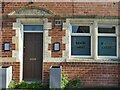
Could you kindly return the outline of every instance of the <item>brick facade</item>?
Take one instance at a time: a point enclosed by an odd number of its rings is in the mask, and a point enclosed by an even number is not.
[[[10,47],[11,50],[10,51],[6,51],[4,52],[3,50],[2,55],[2,57],[12,57],[12,50],[16,50],[15,49],[15,45],[16,44],[12,43],[12,37],[15,36],[16,33],[15,30],[12,29],[12,25],[14,21],[15,23],[15,19],[4,19],[3,17],[2,24],[2,46],[3,48],[3,44],[6,42],[10,42],[11,48]]]
[[[52,30],[49,30],[48,35],[49,36],[51,37],[51,44],[48,45],[48,50],[51,50],[52,54],[51,52],[51,57],[55,58],[59,58],[60,57],[61,59],[62,55],[62,51],[65,50],[65,44],[62,43],[62,36],[65,36],[65,30],[63,31],[61,27],[61,25],[53,25],[52,28]],[[58,52],[54,52],[53,49],[53,43],[55,43],[56,42],[60,42],[60,51]],[[50,21],[48,22],[53,22],[54,20],[55,19],[51,20],[52,21],[48,20]]]
[[[80,78],[80,79],[82,82],[84,86],[114,86],[118,85],[118,82],[120,82],[119,75],[120,74],[119,70],[120,66],[119,64],[109,63],[98,63],[90,62],[92,63],[86,62],[58,62],[60,63],[56,62],[45,62],[44,65],[44,81],[48,82],[49,80],[49,74],[50,66],[53,65],[58,65],[62,66],[62,70],[63,74],[65,74],[70,78],[68,79],[73,79],[77,77]]]
[[[34,2],[32,5],[37,6],[40,8],[44,8],[53,12],[54,14],[59,15],[93,15],[98,16],[96,15],[101,16],[99,15],[104,16],[118,16],[119,3],[117,2],[45,2],[37,3],[39,2]],[[21,7],[31,5],[31,4],[28,3],[30,2],[4,2],[3,5],[3,9],[2,9],[4,13],[5,14],[10,13],[12,11],[19,9]]]
[[[13,67],[13,80],[19,81],[20,79],[20,73],[23,73],[20,71],[21,65],[20,67],[20,62],[21,60],[18,61],[16,57],[17,57],[17,54],[13,55],[13,51],[17,50],[20,51],[16,48],[20,45],[20,42],[17,46],[18,40],[17,42],[18,35],[17,37],[17,32],[13,27],[13,23],[17,22],[17,17],[15,17],[11,18],[7,16],[10,13],[14,11],[19,11],[21,7],[23,8],[29,6],[37,7],[38,9],[47,10],[53,14],[55,16],[51,17],[47,17],[48,21],[48,22],[52,24],[52,28],[45,31],[46,34],[45,37],[46,42],[48,37],[49,38],[49,42],[47,44],[45,48],[48,48],[45,52],[46,57],[43,61],[43,80],[44,82],[48,82],[49,78],[49,72],[50,66],[55,65],[61,65],[63,73],[67,74],[69,78],[70,79],[74,79],[72,78],[79,77],[82,81],[85,87],[86,86],[116,86],[120,85],[120,78],[119,80],[120,74],[120,70],[119,72],[120,67],[120,63],[118,62],[106,62],[102,61],[102,62],[97,61],[93,62],[89,61],[84,63],[84,59],[82,62],[64,62],[60,61],[62,60],[66,60],[66,58],[68,54],[67,49],[68,49],[66,41],[69,37],[67,37],[68,33],[66,29],[62,30],[61,26],[59,25],[54,25],[53,23],[55,19],[61,19],[65,24],[68,17],[69,18],[91,18],[105,18],[103,17],[113,18],[113,19],[119,16],[120,9],[119,8],[118,2],[69,2],[33,2],[35,3],[31,4],[28,2],[3,2],[2,5],[2,18],[3,16],[2,25],[2,45],[0,41],[0,50],[1,51],[0,57],[2,57],[2,60],[0,61],[0,65],[12,65]],[[11,47],[11,51],[3,51],[3,46],[4,42],[10,42]],[[54,52],[53,49],[53,43],[56,42],[60,42],[60,51],[58,52]],[[16,44],[14,41],[13,43],[13,38],[16,38]],[[26,16],[21,17],[26,19]],[[38,18],[42,18],[40,17],[38,16]],[[41,17],[44,18],[44,16]],[[6,60],[6,61],[3,60],[7,59]],[[120,50],[120,45],[119,48]],[[119,56],[120,58],[120,53]]]

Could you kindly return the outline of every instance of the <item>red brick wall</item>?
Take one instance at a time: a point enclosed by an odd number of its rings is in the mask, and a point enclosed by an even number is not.
[[[13,22],[15,22],[15,19],[13,19],[3,18],[2,23],[2,49],[3,47],[5,42],[10,42],[10,51],[6,51],[2,50],[2,55],[0,56],[5,57],[12,57],[12,50],[15,50],[15,45],[16,44],[12,43],[12,37],[15,36],[16,32],[16,31],[12,29]]]
[[[110,63],[96,63],[92,62],[94,63],[90,62],[92,63],[88,62],[57,62],[59,63],[55,62],[56,63],[52,62],[44,62],[44,67],[43,65],[44,69],[43,67],[44,71],[44,81],[48,82],[49,80],[49,74],[50,66],[55,65],[61,65],[62,67],[62,71],[63,73],[68,75],[69,79],[72,79],[77,77],[81,78],[79,79],[82,80],[84,86],[117,86],[120,82],[119,78],[120,72],[119,73],[120,64]]]
[[[32,4],[27,3],[29,2],[6,2],[1,6],[5,7],[3,9],[4,14],[6,14],[25,6],[32,5],[40,8],[44,8],[51,11],[52,12],[56,15],[93,15],[98,16],[96,15],[103,16],[118,16],[118,4],[117,2],[113,3],[115,2],[35,2]]]
[[[108,63],[95,63],[73,62],[75,63],[71,62],[54,63],[46,62],[45,61],[43,71],[44,69],[44,79],[47,83],[48,82],[49,74],[49,69],[51,65],[62,65],[63,69],[63,72],[69,76],[69,79],[71,79],[77,76],[81,77],[80,78],[83,82],[85,86],[94,86],[92,85],[99,86],[107,86],[118,85],[118,81],[120,84],[119,75],[120,75],[119,66],[120,64]],[[86,2],[63,2],[52,2],[54,3],[48,2],[42,2],[40,3],[36,2],[31,5],[41,8],[43,8],[48,10],[52,12],[56,15],[64,15],[62,16],[69,15],[86,15],[105,16],[119,16],[118,13],[119,12],[120,12],[118,9],[118,3],[109,2],[109,3],[104,2],[102,3],[98,2],[94,3]],[[62,50],[65,50],[65,45],[66,44],[62,43],[62,36],[66,35],[65,34],[65,30],[63,31],[60,26],[53,26],[52,31],[51,29],[48,33],[48,35],[52,37],[51,43],[49,44],[48,49],[48,50],[52,50],[52,54],[51,56],[55,58],[60,57],[62,57]],[[15,30],[12,29],[12,23],[15,22],[15,19],[13,18],[4,17],[2,23],[3,24],[2,29],[2,42],[9,42],[10,42],[11,46],[11,51],[4,52],[3,50],[1,57],[12,57],[12,50],[15,50],[15,45],[16,44],[12,43],[12,37],[15,36]],[[19,8],[30,5],[28,2],[6,2],[2,4],[2,14],[5,15],[19,9]],[[13,67],[13,80],[19,81],[20,75],[20,62],[0,62],[0,65],[12,65]],[[53,43],[57,41],[58,42],[59,40],[61,48],[59,52],[55,53],[54,51],[53,53]],[[0,45],[1,46],[3,46],[3,43],[1,44]],[[51,22],[52,22],[52,20],[48,21]]]
[[[48,45],[48,50],[51,50],[51,57],[56,58],[60,57],[61,59],[62,55],[62,51],[65,50],[65,45],[66,44],[62,43],[62,36],[65,36],[65,30],[62,30],[62,26],[60,25],[54,25],[54,20],[53,21],[52,19],[48,21],[53,23],[52,30],[49,30],[48,32],[48,36],[52,37],[51,38],[51,44]],[[60,51],[56,52],[53,50],[53,45],[55,42],[59,42],[60,44]],[[62,21],[63,21],[63,20],[62,19]]]
[[[118,16],[118,3],[108,2],[100,2],[102,3],[94,2],[95,3],[89,2],[34,2],[33,4],[29,4],[29,2],[3,2],[2,5],[2,14],[5,15],[16,10],[20,9],[21,7],[30,6],[30,5],[35,6],[39,8],[43,8],[48,10],[52,12],[54,13],[52,14],[59,15],[90,15],[107,16]],[[48,50],[52,50],[52,57],[62,57],[62,50],[65,50],[65,44],[62,43],[62,36],[66,35],[65,34],[65,31],[62,31],[60,26],[54,26],[53,25],[52,30],[49,31],[49,36],[53,37],[52,38],[51,44],[49,44]],[[10,42],[11,47],[11,51],[2,52],[1,56],[4,57],[12,57],[12,50],[15,50],[15,45],[16,44],[12,43],[12,37],[15,36],[15,30],[12,29],[12,23],[15,22],[15,18],[11,18],[3,17],[2,24],[3,24],[2,31],[2,47],[5,41],[6,42]],[[53,43],[56,42],[60,42],[60,47],[61,45],[60,51],[56,53],[54,52],[53,51]]]
[[[12,66],[12,79],[18,82],[20,79],[20,62],[0,62],[0,66]]]

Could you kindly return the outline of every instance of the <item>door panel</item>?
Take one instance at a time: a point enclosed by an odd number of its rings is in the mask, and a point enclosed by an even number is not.
[[[24,72],[23,79],[27,81],[36,80],[41,80],[42,78],[42,68],[43,52],[43,33],[24,33],[24,66],[23,70]]]

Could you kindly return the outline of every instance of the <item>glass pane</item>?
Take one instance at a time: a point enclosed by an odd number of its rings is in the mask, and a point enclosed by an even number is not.
[[[89,36],[72,36],[71,39],[71,55],[85,56],[90,56],[91,54],[91,37]]]
[[[116,37],[111,37],[99,36],[98,39],[98,55],[101,56],[116,56]]]
[[[72,26],[72,33],[90,33],[90,27],[88,26]]]
[[[115,27],[113,26],[99,26],[98,29],[98,33],[115,33]]]
[[[43,31],[43,25],[24,25],[24,31]]]

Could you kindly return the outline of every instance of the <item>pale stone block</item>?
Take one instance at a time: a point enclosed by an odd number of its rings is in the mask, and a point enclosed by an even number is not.
[[[52,23],[46,23],[45,22],[44,27],[45,30],[52,29]]]
[[[71,30],[69,29],[67,29],[66,32],[66,37],[69,37],[70,34],[69,34]]]
[[[65,43],[66,45],[66,40],[67,42],[66,37],[63,36],[62,39],[62,43]]]
[[[51,53],[50,52],[52,51],[45,51],[44,53],[44,57],[47,58],[51,58]]]
[[[47,51],[48,51],[48,43],[45,43],[44,46],[44,50]]]
[[[44,37],[48,37],[48,30],[44,30]]]
[[[32,25],[34,24],[37,25],[43,25],[43,24],[46,20],[47,19],[35,18],[18,18],[17,21],[19,23]]]
[[[68,23],[63,23],[63,29],[61,30],[66,30],[70,28],[68,27],[70,27]]]
[[[21,27],[21,23],[13,23],[13,29],[16,29]]]
[[[98,59],[100,60],[96,59],[98,60],[93,59],[89,59],[81,58],[68,58],[67,57],[66,62],[91,62],[104,63],[102,62],[106,63],[104,62],[109,63],[120,63],[116,60],[106,59]]]
[[[66,51],[70,50],[69,49],[69,43],[66,43]]]
[[[14,50],[12,52],[12,57],[18,57],[19,54],[18,51]]]
[[[51,59],[51,51],[45,51],[44,54],[44,60],[48,60]]]
[[[14,36],[12,38],[12,43],[15,43],[16,47],[15,49],[18,50],[19,48],[18,44],[19,40],[18,37]]]
[[[12,43],[16,43],[16,37],[14,35],[12,38]]]
[[[16,36],[20,36],[20,28],[17,28],[16,31]]]
[[[69,46],[71,45],[67,44],[66,43],[66,47],[65,56],[68,57],[69,57],[70,50]]]
[[[65,56],[65,51],[62,51],[62,58],[66,57]]]
[[[69,44],[69,37],[62,37],[62,43]]]
[[[66,61],[65,58],[46,58],[48,59],[44,59],[43,62],[65,62]]]
[[[118,19],[96,19],[99,24],[109,24],[107,25],[116,24],[117,25],[119,21]]]
[[[0,61],[2,61],[2,58],[0,56]]]
[[[65,52],[67,51],[62,51],[62,58],[67,58],[69,54],[70,53]]]
[[[19,43],[17,42],[15,43],[16,47],[15,45],[15,50],[19,50]]]
[[[16,58],[14,57],[11,58],[11,57],[7,58],[2,58],[1,57],[0,62],[15,62],[16,60]]]
[[[44,41],[46,44],[48,43],[51,43],[51,37],[46,37],[45,36]]]
[[[69,57],[69,53],[70,52],[66,51],[61,52],[63,53],[63,58],[68,58]]]

